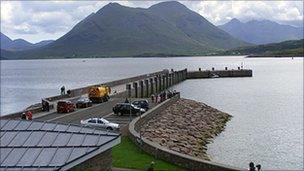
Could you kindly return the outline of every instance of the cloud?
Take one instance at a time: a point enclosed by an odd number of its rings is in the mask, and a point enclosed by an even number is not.
[[[291,21],[298,21],[298,23],[303,23],[303,1],[203,1],[198,3],[194,1],[189,7],[203,16],[216,25],[223,24],[229,21],[230,19],[235,18],[239,19],[243,21],[248,21],[254,19],[259,20],[266,19],[271,20],[282,23],[287,23]]]
[[[36,42],[45,39],[56,39],[68,32],[76,24],[90,14],[97,11],[111,1],[1,1],[1,31],[13,38],[26,38],[30,41]],[[282,23],[297,25],[302,25],[303,21],[303,1],[180,1],[189,8],[198,13],[214,24],[219,25],[229,21],[233,18],[237,18],[242,21],[246,21],[254,19],[267,19]],[[159,3],[159,1],[118,1],[121,5],[146,8],[154,4]]]

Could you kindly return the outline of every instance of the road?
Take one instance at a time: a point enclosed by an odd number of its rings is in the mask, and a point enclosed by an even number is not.
[[[43,121],[50,121],[57,122],[70,123],[79,124],[80,122],[80,120],[89,118],[94,117],[103,117],[113,112],[112,111],[113,105],[114,107],[116,103],[123,102],[123,99],[121,98],[112,98],[107,102],[102,103],[98,104],[95,104],[91,107],[82,109],[78,109],[75,111],[70,113],[64,114],[59,114],[55,112],[48,115],[37,118],[34,120]]]
[[[118,103],[124,102],[125,98],[112,98],[107,102],[102,103],[98,104],[94,104],[92,107],[81,109],[76,109],[76,111],[69,113],[63,114],[54,112],[47,115],[36,118],[33,120],[40,121],[46,121],[59,122],[68,124],[71,123],[76,124],[80,124],[80,120],[86,119],[94,117],[102,117],[106,119],[111,122],[120,124],[121,127],[124,127],[126,125],[133,119],[138,116],[131,115],[133,116],[126,115],[122,116],[118,116],[113,113],[112,110],[113,106],[114,106]],[[150,108],[151,108],[155,106],[155,104],[150,102],[149,100]],[[129,99],[132,100],[136,100],[134,99]]]

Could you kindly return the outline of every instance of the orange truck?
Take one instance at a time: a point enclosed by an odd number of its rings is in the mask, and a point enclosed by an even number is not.
[[[111,88],[108,86],[103,85],[99,86],[90,87],[89,92],[88,96],[90,100],[94,103],[100,103],[108,101],[110,93],[111,93]]]

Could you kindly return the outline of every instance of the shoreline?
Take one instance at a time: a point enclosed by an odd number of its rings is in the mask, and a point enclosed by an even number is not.
[[[167,56],[118,56],[100,57],[81,57],[77,58],[71,57],[64,57],[46,58],[38,58],[14,59],[16,58],[12,59],[0,58],[0,61],[6,61],[21,60],[19,61],[26,60],[73,60],[78,59],[82,60],[93,59],[117,59],[122,58],[120,59],[131,58],[176,58],[195,57],[202,57],[200,58],[209,57],[215,57],[213,58],[222,57],[234,57],[253,58],[295,58],[304,58],[304,56],[287,56],[289,55],[283,56],[277,56],[253,55],[223,55],[217,54],[219,55],[185,55]],[[82,61],[85,62],[87,61]]]
[[[260,55],[262,56],[256,55],[248,55],[244,57],[247,58],[304,58],[304,56],[266,56]]]
[[[147,138],[147,139],[171,150],[184,154],[210,161],[210,159],[206,152],[207,150],[207,144],[213,141],[213,138],[219,134],[225,129],[226,123],[230,120],[232,116],[224,112],[218,110],[214,108],[203,103],[192,100],[186,99],[180,99],[176,102],[160,113],[147,122],[147,124],[140,130],[143,137]]]
[[[100,57],[78,57],[80,58],[74,57],[63,57],[45,58],[28,58],[20,59],[22,58],[16,59],[12,59],[0,58],[0,61],[4,61],[19,60],[45,60],[60,59],[64,60],[75,59],[80,59],[84,60],[89,59],[106,59],[113,58],[117,59],[122,58],[176,58],[193,57],[246,57],[246,55],[223,55],[217,54],[219,55],[185,55],[167,56],[156,56],[158,55],[152,56],[118,56]]]

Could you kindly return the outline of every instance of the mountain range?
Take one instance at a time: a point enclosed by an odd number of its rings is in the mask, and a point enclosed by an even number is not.
[[[272,21],[266,20],[257,21],[259,20],[253,20],[246,22],[242,22],[237,19],[232,19],[227,23],[223,25],[219,25],[218,27],[227,32],[236,38],[254,44],[260,44],[275,43],[284,41],[288,40],[303,39],[303,27],[295,27],[293,26],[280,24]]]
[[[229,34],[215,26],[200,15],[189,9],[179,2],[172,1],[170,2],[161,2],[146,9],[142,8],[134,8],[123,6],[117,3],[110,3],[95,13],[93,13],[77,24],[65,35],[53,42],[45,46],[29,50],[15,52],[3,51],[2,58],[10,59],[15,58],[46,58],[79,57],[91,57],[136,56],[173,56],[196,55],[207,55],[215,51],[249,45],[251,45],[233,37]]]
[[[25,50],[32,49],[44,46],[54,41],[55,40],[45,40],[34,44],[27,41],[23,39],[19,39],[13,40],[11,39],[7,36],[2,33],[1,33],[0,37],[1,41],[1,49],[13,51],[20,51]]]
[[[233,19],[224,25],[216,26],[197,13],[189,9],[181,3],[174,1],[169,1],[156,4],[148,8],[134,8],[123,6],[117,3],[110,3],[95,13],[91,14],[77,24],[68,32],[57,40],[44,41],[34,44],[21,39],[12,40],[8,37],[1,33],[1,59],[25,59],[48,58],[116,57],[120,57],[131,56],[136,57],[140,56],[144,57],[149,56],[193,56],[202,55],[233,54],[235,50],[243,47],[256,48],[255,44],[263,44],[303,38],[303,28],[280,24],[267,20],[258,21],[254,20],[245,23],[235,19]],[[249,52],[252,50],[242,50],[242,52]],[[282,47],[278,46],[269,45],[272,47]],[[260,50],[265,48],[257,47]]]

